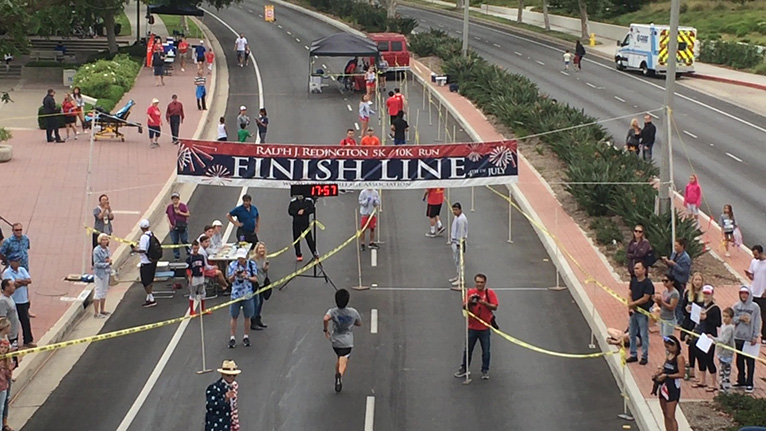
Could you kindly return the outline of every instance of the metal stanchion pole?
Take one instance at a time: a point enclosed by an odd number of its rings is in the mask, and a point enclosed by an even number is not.
[[[89,147],[88,165],[86,173],[85,200],[83,205],[84,209],[84,224],[88,225],[88,208],[91,192],[92,167],[95,138],[95,123],[97,114],[95,110],[91,114],[91,127]],[[86,273],[87,262],[92,255],[89,251],[90,238],[92,238],[92,233],[86,229],[84,235],[85,235],[83,247],[83,252],[81,270],[81,275]]]
[[[512,244],[513,243],[512,236],[512,208],[513,210],[512,200],[513,198],[512,189],[509,189],[509,195],[508,216],[508,238],[507,242]]]
[[[448,208],[449,206],[447,213],[447,230],[451,231],[451,229],[450,220],[452,215],[452,211],[451,207],[452,203],[450,197],[450,188],[447,188],[447,198]],[[446,235],[447,237],[447,245],[451,244],[451,233]]]
[[[428,89],[428,99],[429,119],[429,126],[432,126],[432,107],[431,92],[429,87]]]
[[[361,251],[360,236],[362,244],[364,240],[363,236],[366,231],[360,231],[358,230],[356,235],[357,249],[358,278],[358,285],[351,288],[357,290],[367,290],[370,288],[363,285],[362,282],[361,253]],[[355,229],[361,229],[359,221],[359,216],[358,211],[354,210],[355,225]]]
[[[206,354],[205,343],[204,326],[203,322],[204,312],[201,306],[201,302],[198,298],[194,298],[194,310],[197,310],[199,304],[199,316],[201,340],[202,365],[202,369],[196,372],[198,374],[203,374],[212,372],[212,369],[207,369],[206,364]]]
[[[456,133],[456,125],[453,125],[452,141],[455,142],[457,142]]]
[[[380,220],[378,220],[376,232],[376,243],[381,244],[385,243],[381,241],[380,238],[381,225]],[[382,199],[382,189],[380,189],[379,192],[380,202],[378,208],[377,214],[382,214],[383,210]]]
[[[461,238],[458,245],[458,249],[460,264],[460,270],[459,279],[461,294],[463,303],[467,304],[465,281],[464,275],[465,271],[464,266],[465,266],[463,250],[464,244],[464,240]],[[465,311],[465,362],[466,366],[465,370],[466,372],[463,384],[470,384],[471,382],[470,376],[468,372],[468,365],[470,361],[468,344],[469,346],[469,318],[467,305]]]
[[[560,284],[560,273],[559,264],[560,256],[558,238],[558,208],[556,208],[555,213],[555,224],[554,233],[555,247],[553,260],[556,273],[556,285],[549,290],[559,291],[567,289]]]
[[[475,212],[475,193],[474,186],[472,186],[471,189],[471,208],[470,210],[471,212]]]
[[[442,119],[441,106],[441,99],[439,99],[439,105],[437,110],[438,114],[437,125],[437,141],[441,141],[441,123]]]
[[[625,354],[624,347],[621,345],[620,352],[622,364],[622,374],[621,395],[623,399],[623,413],[618,414],[618,418],[622,419],[626,421],[634,421],[634,418],[628,411],[627,401],[628,403],[628,397],[625,391],[625,377],[626,369]],[[625,427],[630,427],[626,425]]]

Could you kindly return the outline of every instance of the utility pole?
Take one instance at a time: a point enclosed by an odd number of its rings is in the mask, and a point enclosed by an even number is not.
[[[140,34],[140,27],[141,17],[142,19],[140,12],[140,0],[135,0],[136,2],[136,17],[137,15],[136,24],[136,43],[139,43],[141,38]]]
[[[468,42],[469,18],[470,0],[463,0],[464,9],[463,24],[463,36],[462,53],[465,58],[468,54]]]
[[[659,210],[661,215],[671,213],[672,239],[675,243],[676,232],[675,225],[675,213],[673,203],[673,190],[672,186],[673,176],[672,147],[672,123],[674,100],[674,94],[676,83],[676,74],[678,42],[678,32],[680,9],[680,0],[671,0],[670,29],[668,49],[666,78],[665,109],[666,150],[661,160],[660,169]]]

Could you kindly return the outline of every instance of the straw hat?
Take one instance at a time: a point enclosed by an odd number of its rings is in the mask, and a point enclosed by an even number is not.
[[[225,375],[237,375],[241,373],[241,371],[233,360],[224,360],[222,364],[221,368],[217,369],[218,372]]]

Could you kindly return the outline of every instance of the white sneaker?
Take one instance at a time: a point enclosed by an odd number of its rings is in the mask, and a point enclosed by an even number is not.
[[[459,277],[452,277],[454,278],[450,278],[449,281],[450,282],[454,282],[458,281]]]
[[[460,285],[460,281],[457,279],[455,280],[451,283],[453,287],[454,286],[458,286]]]
[[[182,70],[180,71],[185,72],[185,69],[183,68],[180,69]]]
[[[425,236],[429,238],[433,238],[437,236],[436,235],[435,233],[427,232],[426,231]]]

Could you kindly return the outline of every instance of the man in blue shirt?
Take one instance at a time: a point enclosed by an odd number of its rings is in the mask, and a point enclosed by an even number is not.
[[[231,318],[229,348],[235,348],[236,344],[235,337],[237,320],[241,309],[244,315],[244,329],[243,344],[246,348],[250,346],[249,334],[251,323],[251,319],[255,314],[255,310],[257,307],[258,296],[252,296],[253,292],[258,289],[257,274],[257,267],[254,261],[248,259],[248,251],[242,248],[237,250],[236,257],[237,259],[229,264],[227,273],[228,281],[232,284],[230,299],[233,301],[245,297],[250,296],[250,298],[232,303],[229,309]]]
[[[13,280],[16,287],[12,297],[16,305],[19,320],[22,328],[23,336],[23,346],[29,348],[38,347],[33,342],[29,312],[30,303],[29,298],[28,287],[31,283],[31,278],[28,271],[21,265],[21,256],[18,254],[13,254],[8,257],[10,265],[2,274],[2,278]]]
[[[2,246],[0,246],[0,258],[6,262],[11,255],[19,255],[21,266],[27,270],[29,270],[29,264],[28,251],[30,248],[30,241],[28,237],[23,234],[23,227],[21,223],[14,223],[12,226],[13,235],[2,242]]]
[[[232,223],[237,226],[237,230],[236,234],[238,242],[247,242],[251,244],[251,251],[258,242],[259,218],[259,214],[258,210],[252,203],[252,197],[247,194],[242,197],[242,205],[238,206],[230,211],[227,215],[228,220]],[[238,220],[233,220],[235,216]]]
[[[669,258],[665,257],[662,258],[668,267],[669,272],[674,276],[675,280],[685,287],[688,282],[690,277],[692,261],[689,255],[685,250],[687,243],[685,238],[677,238],[674,244],[674,251]]]
[[[195,62],[198,68],[198,71],[202,71],[203,69],[205,58],[206,49],[204,45],[204,41],[201,39],[198,45],[194,46]]]

